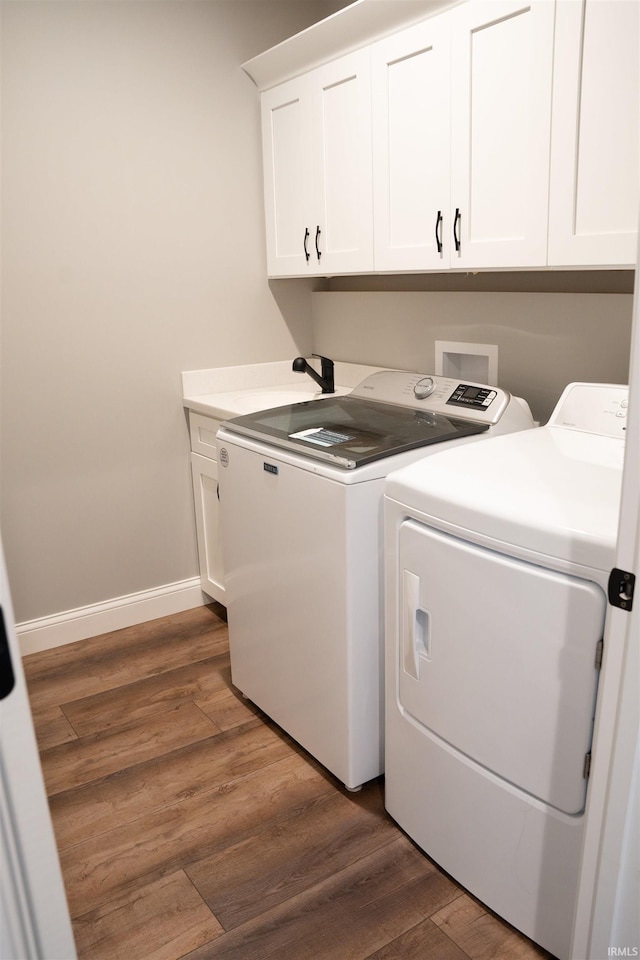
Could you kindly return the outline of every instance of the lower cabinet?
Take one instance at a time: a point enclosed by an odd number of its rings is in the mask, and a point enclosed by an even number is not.
[[[220,421],[191,412],[190,417],[191,445],[191,463],[199,565],[202,590],[215,601],[225,604],[225,595],[224,573],[219,528],[219,508],[217,448],[215,438]]]

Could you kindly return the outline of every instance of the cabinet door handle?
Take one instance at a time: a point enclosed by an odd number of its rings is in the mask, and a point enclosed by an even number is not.
[[[435,238],[437,247],[437,251],[439,254],[443,252],[442,233],[442,227],[443,221],[442,212],[438,209],[435,230]]]
[[[315,241],[315,245],[318,262],[321,257],[321,252],[319,248],[319,239],[321,232],[320,226],[318,225],[316,230]]]
[[[307,248],[307,241],[310,235],[309,229],[305,226],[305,233],[303,241],[303,246],[305,257],[307,262],[309,261],[310,255]]]
[[[459,208],[456,208],[455,213],[453,228],[454,242],[456,251],[459,252],[461,248],[461,244],[459,236],[458,237],[457,227],[461,220],[461,213]]]

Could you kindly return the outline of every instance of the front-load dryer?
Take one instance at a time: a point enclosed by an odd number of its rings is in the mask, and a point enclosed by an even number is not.
[[[429,856],[490,908],[558,957],[568,958],[576,893],[609,572],[614,564],[624,448],[628,388],[616,385],[570,384],[545,427],[443,452],[387,476],[385,495],[386,603],[386,807],[392,816]]]

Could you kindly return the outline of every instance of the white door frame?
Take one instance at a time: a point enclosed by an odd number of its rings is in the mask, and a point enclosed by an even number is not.
[[[640,302],[637,268],[629,379],[630,393],[621,507],[616,559],[617,568],[636,574],[637,584],[634,606],[630,613],[609,605],[605,638],[605,650],[594,739],[582,863],[572,945],[572,960],[601,960],[610,956],[640,956],[640,932],[637,905],[640,900],[639,880],[640,766],[639,704],[640,700]]]

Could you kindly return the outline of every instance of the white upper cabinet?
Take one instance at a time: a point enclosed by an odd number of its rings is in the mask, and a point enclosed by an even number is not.
[[[450,36],[448,18],[438,17],[377,43],[372,50],[374,181],[374,262],[376,271],[413,270],[437,270],[447,268],[450,262],[450,244],[444,240],[445,231],[450,231],[452,223],[449,210],[450,172]]]
[[[309,238],[304,236],[305,231],[309,232],[312,213],[309,209],[312,201],[311,132],[311,91],[303,78],[279,86],[262,94],[262,117],[265,211],[267,232],[267,269],[270,276],[299,274],[306,270],[305,247],[309,250]]]
[[[328,64],[262,94],[262,117],[268,274],[273,277],[369,272],[373,269],[373,231],[370,58],[367,49]]]
[[[548,0],[534,0],[528,3],[517,0],[484,0],[463,5],[452,12],[451,101],[451,206],[453,215],[451,267],[463,268],[501,267],[506,268],[545,266],[546,262],[548,188],[553,58],[554,4]]]
[[[639,14],[640,4],[635,0],[560,0],[557,7],[553,101],[549,226],[549,264],[566,266],[630,266],[636,262],[639,189],[639,147],[640,79],[638,66],[640,33]]]
[[[630,267],[635,263],[639,206],[640,52],[640,0],[470,0],[262,93],[262,108],[268,272],[271,277],[455,270],[542,269],[546,267]]]
[[[514,0],[476,0],[376,44],[372,49],[373,84],[375,269],[381,271],[495,267],[542,266],[546,261],[548,176],[551,106],[554,5],[546,0],[530,3]]]

